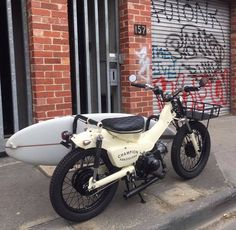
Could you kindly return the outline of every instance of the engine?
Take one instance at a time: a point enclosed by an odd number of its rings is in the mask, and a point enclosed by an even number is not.
[[[136,170],[136,173],[139,178],[147,178],[148,175],[152,175],[160,177],[163,177],[165,173],[166,166],[163,160],[162,155],[166,153],[168,151],[167,150],[166,146],[162,143],[158,143],[155,150],[151,152],[144,154],[146,155],[141,155],[138,159],[135,166]]]

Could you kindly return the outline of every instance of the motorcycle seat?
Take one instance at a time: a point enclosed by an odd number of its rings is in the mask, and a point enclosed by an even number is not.
[[[144,127],[144,118],[141,116],[128,116],[126,117],[114,118],[110,118],[104,119],[101,121],[103,125],[103,128],[116,133],[128,134],[133,133],[138,133],[143,131]]]

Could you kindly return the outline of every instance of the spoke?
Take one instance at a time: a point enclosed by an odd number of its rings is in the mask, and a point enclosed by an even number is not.
[[[74,204],[73,202],[71,206],[73,207],[75,206],[75,209],[77,206],[76,204],[76,207],[75,204],[79,203],[78,202],[78,198],[77,200],[78,194],[78,192],[75,192],[75,196],[73,197],[74,201]],[[74,200],[74,198],[75,198],[75,199]]]
[[[66,200],[64,199],[68,205],[68,201],[71,197],[71,195],[73,188],[72,186],[71,192],[70,190],[67,200],[66,198]]]
[[[72,198],[69,204],[71,207],[72,200],[73,202],[75,195],[76,197],[76,192],[72,193]],[[72,207],[73,207],[73,206],[72,205]]]
[[[68,196],[67,200],[71,198],[71,194],[73,194],[74,187],[73,189],[73,187],[69,190],[71,191],[67,193],[68,195]]]
[[[81,200],[82,209],[83,208],[84,209],[86,205],[85,204],[84,196],[83,197],[82,196],[80,200]]]
[[[64,188],[65,187],[62,187],[62,191],[64,191],[71,187],[71,184],[69,185],[68,186]],[[63,186],[64,186],[64,185],[63,184]]]
[[[77,201],[78,205],[77,208],[80,208],[80,196],[79,198],[80,194],[78,192],[77,195]]]
[[[76,194],[79,193],[75,190],[74,192],[63,193],[64,196],[70,195],[69,196],[72,194]]]
[[[86,199],[87,203],[86,207],[88,207],[90,203],[90,196],[86,196]]]
[[[190,167],[189,169],[193,169],[194,167],[194,159],[189,158],[191,159],[189,159]]]
[[[189,169],[189,158],[187,156],[186,161],[186,169]]]
[[[63,181],[68,184],[71,184],[71,179],[73,178],[70,178],[67,176],[68,174],[65,176],[65,180]],[[66,181],[65,181],[67,178],[68,182]]]
[[[64,180],[63,185],[64,183],[70,186],[72,186],[71,181],[69,183],[65,181]]]

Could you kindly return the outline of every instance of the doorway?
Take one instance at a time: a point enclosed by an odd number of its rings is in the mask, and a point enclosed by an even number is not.
[[[118,7],[118,0],[74,0],[68,2],[70,38],[71,56],[71,68],[73,113],[120,112],[120,93],[119,54]]]
[[[26,15],[26,0],[16,1],[5,0],[0,2],[0,19],[1,23],[0,32],[0,87],[0,151],[4,151],[4,139],[8,137],[20,129],[24,128],[32,122],[32,109],[29,65],[27,28]]]

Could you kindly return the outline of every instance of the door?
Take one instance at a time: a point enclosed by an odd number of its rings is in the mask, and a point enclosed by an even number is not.
[[[28,43],[26,19],[26,3],[24,0],[20,1],[15,1],[5,0],[0,2],[0,20],[1,22],[0,31],[0,87],[0,152],[4,150],[4,140],[12,134],[28,125],[32,122],[32,109],[30,80],[28,52]]]
[[[230,78],[229,74],[230,70],[230,13],[228,1],[212,0],[151,0],[152,8],[152,52],[153,74],[154,78],[159,79],[162,88],[172,91],[178,86],[187,85],[193,85],[198,86],[198,82],[201,77],[207,77],[209,81],[209,85],[200,91],[193,94],[188,98],[191,100],[196,100],[200,102],[207,102],[222,105],[221,114],[227,114],[230,110],[230,97],[229,92]],[[155,102],[153,111],[158,112],[161,108]]]
[[[118,15],[118,0],[74,0],[72,1],[68,1],[69,13],[70,36],[71,58],[71,63],[72,93],[73,113],[116,112],[120,111],[120,88],[119,65],[119,46]]]

